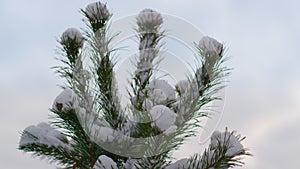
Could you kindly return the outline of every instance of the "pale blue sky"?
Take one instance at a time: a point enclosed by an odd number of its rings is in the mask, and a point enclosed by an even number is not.
[[[227,126],[246,136],[245,146],[250,148],[255,157],[246,159],[245,169],[280,169],[284,168],[295,169],[300,168],[300,163],[297,158],[300,151],[299,121],[300,117],[300,54],[299,50],[300,38],[300,13],[298,9],[300,2],[289,0],[285,1],[257,0],[248,1],[228,0],[188,0],[184,1],[174,0],[162,0],[142,1],[138,0],[122,1],[113,0],[107,4],[114,14],[114,19],[137,13],[144,8],[152,8],[164,13],[181,17],[193,24],[205,34],[214,37],[223,42],[229,47],[228,55],[233,57],[226,65],[234,68],[233,73],[229,78],[230,82],[226,92],[225,109],[223,118],[218,128],[222,130]],[[0,0],[0,38],[0,113],[1,125],[0,132],[1,138],[0,151],[0,168],[11,169],[28,168],[54,168],[45,162],[31,157],[16,150],[18,144],[20,131],[31,124],[36,124],[41,121],[46,121],[49,113],[48,108],[52,105],[52,101],[61,90],[56,85],[63,83],[49,68],[56,64],[55,59],[56,38],[68,27],[84,27],[79,9],[94,1],[64,0],[65,1],[53,0],[49,1],[39,0],[16,1]],[[185,145],[182,156],[195,152],[195,144]]]

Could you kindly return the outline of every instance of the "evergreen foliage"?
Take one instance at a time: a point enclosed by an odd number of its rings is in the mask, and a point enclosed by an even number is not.
[[[201,39],[199,44],[195,43],[197,66],[196,70],[188,76],[187,80],[179,82],[175,87],[171,86],[165,81],[154,76],[154,73],[160,62],[160,50],[163,46],[162,39],[166,36],[162,26],[163,22],[162,14],[150,9],[145,9],[136,17],[137,23],[136,34],[139,41],[139,55],[136,61],[136,70],[130,82],[129,96],[131,105],[127,108],[122,108],[118,94],[115,76],[115,66],[114,53],[118,50],[111,48],[110,43],[113,37],[108,37],[109,24],[112,15],[107,8],[106,4],[95,2],[81,10],[86,19],[87,28],[84,35],[74,28],[66,30],[59,41],[61,45],[61,55],[58,59],[63,65],[54,67],[56,71],[62,78],[66,79],[67,85],[63,87],[64,91],[54,101],[51,111],[50,125],[40,124],[36,126],[31,126],[25,129],[22,134],[19,149],[55,163],[60,168],[74,168],[87,169],[91,168],[156,169],[175,169],[179,168],[190,169],[229,168],[243,164],[240,158],[251,154],[239,143],[245,138],[227,130],[223,133],[215,132],[211,138],[211,143],[202,155],[196,154],[190,158],[171,163],[172,157],[172,152],[179,149],[186,139],[195,135],[202,118],[209,116],[208,112],[203,110],[204,106],[220,98],[213,96],[224,87],[223,83],[230,70],[222,64],[226,61],[223,45],[214,39],[206,36]],[[101,146],[101,142],[109,143],[117,152],[120,147],[120,154],[111,152]],[[121,154],[121,148],[134,152],[137,156],[127,156]],[[143,138],[145,142],[141,145],[128,138]],[[129,117],[147,121],[143,123],[131,121]],[[89,51],[88,56],[84,55],[85,51]]]

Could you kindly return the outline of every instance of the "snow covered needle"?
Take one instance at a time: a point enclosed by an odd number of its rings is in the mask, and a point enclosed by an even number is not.
[[[74,101],[75,95],[73,91],[70,89],[68,88],[66,89],[60,94],[56,97],[54,102],[52,106],[53,110],[58,111],[63,111],[67,109],[71,109],[72,107],[71,108],[71,103]]]
[[[214,39],[210,37],[206,36],[205,36],[200,40],[199,44],[199,48],[204,52],[214,52],[218,55],[222,55],[221,54],[223,50],[223,45],[221,43]]]
[[[136,19],[137,24],[138,28],[136,29],[139,40],[139,55],[137,65],[137,70],[135,71],[134,84],[132,84],[134,93],[136,94],[136,97],[132,98],[134,101],[133,105],[137,108],[141,110],[143,104],[148,94],[148,86],[150,83],[150,79],[152,75],[153,68],[155,67],[156,63],[154,63],[155,58],[158,57],[160,48],[159,42],[163,36],[163,31],[160,30],[161,26],[163,22],[163,18],[161,14],[151,9],[143,9],[138,15]],[[160,94],[157,90],[155,94]]]
[[[98,159],[96,164],[94,165],[93,169],[118,169],[117,164],[110,158],[104,155],[101,155]]]
[[[161,14],[151,9],[143,9],[139,14],[137,18],[137,25],[138,25],[140,30],[138,31],[145,32],[151,32],[155,31],[160,27],[163,22],[163,18]]]
[[[83,46],[84,38],[81,33],[80,31],[75,28],[70,28],[68,29],[62,34],[61,39],[61,44],[67,46],[69,46],[72,42],[73,41],[78,47],[82,47]]]
[[[240,139],[240,136],[235,136],[234,133],[231,133],[226,130],[226,131],[222,133],[218,131],[215,131],[211,137],[211,145],[213,149],[217,149],[219,145],[220,146],[227,150],[225,151],[225,156],[227,156],[231,157],[244,152],[243,145],[239,142],[244,138]]]
[[[100,2],[96,2],[90,4],[83,10],[82,11],[89,20],[89,21],[94,32],[96,32],[104,26],[106,26],[105,25],[109,19],[110,19],[111,15],[109,11],[106,6],[107,5]]]
[[[182,159],[175,162],[168,166],[166,169],[177,169],[181,168],[186,169],[203,169],[218,168],[222,168],[226,169],[235,166],[239,166],[243,164],[240,160],[241,156],[250,155],[244,148],[241,142],[244,138],[239,135],[236,135],[235,132],[228,132],[226,128],[225,132],[215,131],[211,137],[211,142],[209,148],[205,150],[202,156],[197,154],[192,157],[188,159]]]
[[[204,36],[200,41],[198,47],[199,50],[201,54],[204,58],[206,62],[206,66],[211,67],[212,64],[213,66],[217,62],[222,60],[224,48],[223,50],[223,44],[219,42],[213,38],[206,36]],[[205,70],[203,71],[208,71],[208,73],[211,73],[210,70]]]
[[[69,59],[71,63],[75,63],[76,59],[80,49],[83,47],[84,42],[84,38],[80,32],[80,31],[74,28],[69,28],[62,34],[60,42],[63,47],[64,50],[69,58]]]
[[[67,146],[67,144],[63,143],[67,141],[67,137],[62,133],[57,130],[56,131],[53,127],[46,123],[42,122],[43,123],[39,123],[37,126],[33,126],[33,125],[26,128],[23,133],[20,142],[20,147],[24,147],[28,145],[35,144],[41,145],[45,145],[49,147],[62,147],[66,148]]]
[[[229,132],[226,128],[225,132],[223,132],[215,131],[211,137],[211,141],[210,145],[208,149],[207,148],[200,159],[199,157],[198,163],[201,167],[198,168],[209,168],[213,166],[216,168],[230,168],[234,166],[239,166],[243,164],[245,164],[244,163],[240,161],[241,157],[247,155],[251,155],[243,146],[240,142],[246,138],[242,137],[234,132]]]

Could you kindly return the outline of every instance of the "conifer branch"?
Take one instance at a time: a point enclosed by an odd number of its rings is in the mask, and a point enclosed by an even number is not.
[[[234,132],[214,132],[211,138],[211,143],[202,155],[196,154],[189,159],[183,159],[171,164],[172,152],[179,149],[186,139],[195,135],[197,130],[201,125],[201,120],[206,117],[210,117],[210,113],[204,110],[209,103],[222,99],[214,95],[224,88],[225,78],[230,74],[230,70],[223,64],[226,60],[224,46],[215,39],[204,36],[196,46],[196,68],[186,79],[172,86],[165,80],[154,77],[161,60],[160,53],[165,32],[162,30],[163,18],[161,14],[151,9],[146,9],[140,12],[136,19],[137,23],[136,31],[139,42],[139,54],[136,60],[136,70],[130,82],[131,91],[128,91],[131,103],[130,110],[137,122],[127,120],[126,110],[121,107],[115,76],[115,66],[114,49],[110,46],[113,37],[109,37],[109,23],[112,15],[107,8],[106,4],[96,2],[89,5],[81,11],[86,18],[87,29],[84,36],[75,28],[68,29],[63,33],[59,42],[61,46],[61,57],[57,58],[63,65],[54,67],[57,73],[66,80],[67,86],[63,87],[64,91],[56,98],[50,111],[53,113],[50,124],[44,123],[28,127],[23,131],[20,142],[19,149],[25,152],[29,152],[38,157],[45,158],[65,168],[96,169],[142,169],[146,168],[157,169],[188,169],[229,168],[235,166],[243,165],[241,157],[252,155],[240,143],[244,138]],[[131,153],[124,152],[124,148]]]
[[[105,4],[102,4],[101,2],[97,2],[87,6],[85,10],[81,10],[88,19],[92,32],[88,31],[87,32],[88,41],[92,51],[91,59],[93,64],[93,71],[95,79],[96,86],[98,90],[96,90],[96,98],[99,108],[97,111],[104,115],[105,120],[110,124],[113,129],[120,129],[123,125],[125,120],[123,111],[121,109],[117,88],[114,75],[114,64],[112,60],[112,54],[113,50],[109,49],[109,44],[111,40],[107,36],[108,23],[111,16]]]

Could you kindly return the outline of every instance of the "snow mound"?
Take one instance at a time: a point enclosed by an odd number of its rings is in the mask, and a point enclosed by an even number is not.
[[[225,154],[227,156],[234,156],[234,155],[244,151],[243,146],[240,142],[238,138],[234,135],[231,133],[227,131],[222,133],[218,131],[215,131],[211,137],[211,145],[213,148],[217,148],[219,144],[220,145],[227,148],[227,150]]]
[[[149,97],[154,101],[154,103],[158,104],[162,104],[166,102],[167,98],[166,94],[160,89],[153,89],[155,90],[151,90],[153,91],[151,92]]]
[[[163,22],[163,18],[161,14],[151,9],[145,9],[141,11],[137,17],[137,24],[141,30],[141,31],[146,32],[151,32],[155,31],[155,29],[159,28],[159,27]]]
[[[171,127],[172,126],[173,126],[176,120],[177,115],[170,109],[167,107],[163,105],[159,105],[152,107],[152,109],[150,111],[151,116],[153,121],[151,125],[154,126],[155,126],[161,131],[165,131]],[[172,127],[169,132],[173,132],[171,131],[174,130],[174,127]]]
[[[153,102],[161,103],[159,102],[164,102],[172,100],[176,99],[175,98],[175,91],[173,87],[164,80],[160,80],[156,79],[152,81],[151,81],[148,87],[149,93],[150,100],[151,99],[155,101]]]
[[[202,51],[210,53],[214,52],[215,53],[219,55],[219,53],[220,55],[223,49],[223,45],[216,40],[210,37],[206,36],[204,36],[200,41],[199,43],[199,47]]]
[[[75,40],[75,41],[79,47],[82,47],[84,42],[84,38],[80,31],[78,29],[74,28],[70,28],[68,29],[62,34],[61,39],[61,44],[68,46],[70,42],[70,40]]]
[[[110,158],[104,155],[101,155],[98,159],[96,163],[93,168],[94,169],[118,169],[117,164]]]
[[[100,21],[104,20],[107,21],[109,19],[111,15],[106,6],[106,5],[100,2],[95,2],[90,4],[86,7],[85,12],[86,14],[89,19],[95,21]]]
[[[74,101],[75,95],[73,91],[71,89],[67,88],[56,97],[54,102],[52,106],[53,109],[57,111],[64,111],[64,110],[72,108],[71,105],[72,102]]]
[[[41,123],[40,123],[36,126],[30,126],[25,129],[24,132],[21,137],[20,144],[19,142],[20,147],[25,147],[25,146],[33,144],[46,145],[49,147],[58,147],[69,148],[67,144],[63,143],[67,141],[67,137],[57,130],[56,130],[48,124],[44,122],[43,122]]]

